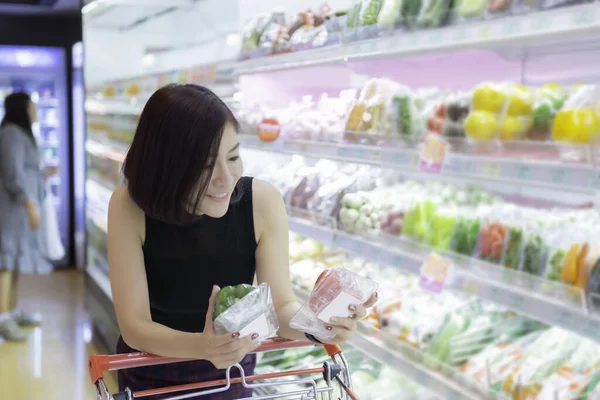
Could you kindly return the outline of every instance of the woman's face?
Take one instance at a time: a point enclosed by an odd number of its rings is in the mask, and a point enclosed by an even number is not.
[[[28,105],[28,112],[31,122],[33,123],[37,121],[37,110],[35,104],[34,105],[33,101],[30,101]]]
[[[219,218],[225,215],[229,206],[232,193],[243,172],[243,164],[239,152],[239,146],[236,129],[230,124],[227,124],[224,130],[217,157],[209,162],[214,164],[214,169],[206,193],[202,199],[199,211],[200,214],[204,214],[214,218]]]

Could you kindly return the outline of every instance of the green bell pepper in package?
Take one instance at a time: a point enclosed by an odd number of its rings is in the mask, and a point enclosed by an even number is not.
[[[216,297],[216,301],[215,306],[212,317],[214,322],[217,317],[239,301],[243,298],[249,293],[255,289],[253,286],[246,284],[240,284],[236,286],[227,286],[222,288],[218,293]]]
[[[269,286],[265,282],[256,287],[245,284],[223,287],[216,296],[215,309],[212,316],[214,321],[214,330],[217,335],[237,332],[241,337],[257,335],[254,340],[261,341],[273,336],[279,328],[278,322]]]

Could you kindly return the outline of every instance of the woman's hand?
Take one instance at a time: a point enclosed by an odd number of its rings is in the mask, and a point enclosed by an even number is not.
[[[366,316],[366,310],[371,307],[374,306],[378,298],[378,294],[374,293],[369,299],[368,301],[361,305],[353,305],[349,306],[349,310],[352,314],[352,318],[332,318],[331,323],[332,324],[326,325],[326,329],[330,331],[336,335],[333,340],[324,340],[320,338],[316,338],[320,341],[327,344],[335,344],[342,343],[348,340],[353,336],[357,329],[357,322]]]
[[[240,339],[240,333],[217,335],[214,332],[214,327],[212,319],[213,310],[215,306],[216,298],[219,288],[215,285],[209,302],[209,307],[206,316],[204,332],[200,336],[201,359],[209,360],[217,369],[224,369],[237,363],[241,362],[244,357],[259,347],[260,343],[254,342],[258,337],[257,333]]]
[[[44,174],[46,178],[53,176],[58,172],[58,167],[56,166],[48,166],[44,167]]]
[[[35,230],[39,229],[41,222],[40,214],[34,201],[29,199],[25,201],[24,205],[29,224],[31,229]]]

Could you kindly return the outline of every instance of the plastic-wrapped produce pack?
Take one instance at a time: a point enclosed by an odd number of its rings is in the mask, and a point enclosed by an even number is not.
[[[349,318],[352,312],[347,308],[351,305],[360,305],[367,301],[372,294],[376,292],[378,287],[378,283],[342,268],[333,268],[324,272],[319,278],[308,300],[290,321],[290,326],[294,329],[311,334],[324,340],[332,340],[336,335],[326,329],[326,325],[335,317]]]
[[[221,334],[239,332],[241,338],[256,333],[259,335],[257,340],[262,341],[274,335],[279,328],[279,324],[272,299],[270,288],[267,284],[263,283],[245,295],[235,294],[239,287],[234,287],[222,288],[217,297],[217,302],[220,300],[219,294],[221,294],[221,302],[230,306],[225,310],[218,314],[214,322],[215,334]],[[222,293],[225,288],[232,293]]]

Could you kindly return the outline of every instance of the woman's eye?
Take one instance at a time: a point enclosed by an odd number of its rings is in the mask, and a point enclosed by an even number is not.
[[[228,160],[234,162],[238,160],[239,160],[240,157],[239,156],[236,156],[232,157]]]

